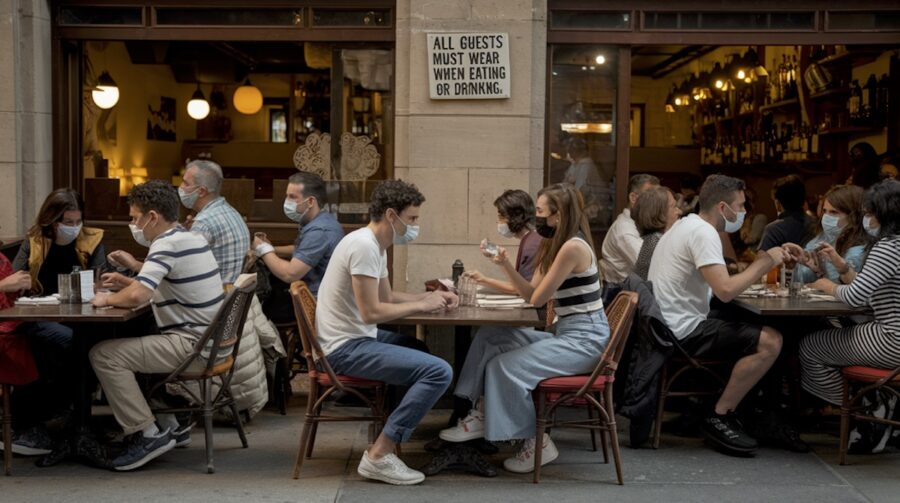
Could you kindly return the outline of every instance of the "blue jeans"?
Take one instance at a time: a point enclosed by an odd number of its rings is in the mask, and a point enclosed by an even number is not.
[[[28,338],[39,374],[39,379],[33,383],[23,386],[16,387],[11,396],[11,408],[16,411],[14,418],[14,426],[16,430],[34,426],[49,419],[55,414],[71,405],[74,391],[74,381],[73,377],[77,364],[71,351],[73,335],[72,329],[57,323],[45,322],[25,323],[19,326],[16,331]]]
[[[367,379],[380,380],[390,385],[409,386],[408,391],[389,417],[383,431],[393,441],[399,443],[407,441],[421,420],[448,388],[452,379],[452,369],[446,361],[421,351],[382,342],[366,337],[347,342],[332,352],[326,357],[336,373]]]

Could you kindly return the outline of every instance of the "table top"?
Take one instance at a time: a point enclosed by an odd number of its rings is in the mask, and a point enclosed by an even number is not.
[[[83,304],[66,304],[35,306],[16,306],[0,311],[0,321],[10,321],[37,322],[44,321],[62,323],[116,323],[129,321],[150,311],[150,305],[146,304],[135,308],[95,308],[89,303]]]
[[[539,317],[536,309],[532,308],[493,309],[470,306],[462,306],[455,310],[433,313],[418,313],[399,319],[391,321],[390,323],[404,325],[472,326],[501,326],[524,327],[534,327],[542,325],[543,321]]]
[[[807,298],[773,297],[738,297],[730,303],[758,315],[767,316],[840,316],[866,314],[868,310],[851,307],[839,301],[813,300]]]

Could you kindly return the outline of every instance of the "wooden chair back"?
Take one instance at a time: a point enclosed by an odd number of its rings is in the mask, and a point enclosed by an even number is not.
[[[224,178],[222,184],[220,193],[232,207],[234,207],[245,219],[252,214],[255,194],[255,180],[248,178]]]
[[[622,291],[614,299],[605,309],[610,331],[609,341],[593,372],[590,377],[576,394],[577,398],[589,392],[597,379],[601,376],[610,376],[614,375],[623,352],[632,326],[639,296],[636,292]]]
[[[303,354],[312,378],[314,372],[323,371],[327,374],[333,386],[340,390],[344,388],[327,359],[317,338],[316,325],[316,299],[304,281],[297,281],[291,284],[290,290],[302,346]]]

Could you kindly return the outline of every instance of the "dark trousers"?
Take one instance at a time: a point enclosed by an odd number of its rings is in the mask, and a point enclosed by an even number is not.
[[[74,395],[75,365],[72,348],[73,331],[64,325],[47,322],[23,323],[16,331],[27,337],[39,372],[38,380],[25,386],[16,387],[11,397],[11,407],[15,412],[13,416],[14,430],[29,428],[47,420],[72,405],[72,399]]]

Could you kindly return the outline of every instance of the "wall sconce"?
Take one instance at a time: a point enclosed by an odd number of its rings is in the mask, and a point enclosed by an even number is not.
[[[235,109],[244,114],[249,115],[257,113],[263,107],[263,95],[259,89],[252,85],[248,77],[242,86],[238,87],[233,96],[233,102]]]
[[[196,91],[193,94],[191,99],[187,105],[187,112],[190,117],[196,120],[201,120],[207,117],[210,111],[210,106],[202,92],[198,83]]]
[[[104,71],[100,76],[96,85],[91,94],[93,102],[101,109],[109,109],[116,105],[119,99],[119,90],[115,82],[108,72]]]

